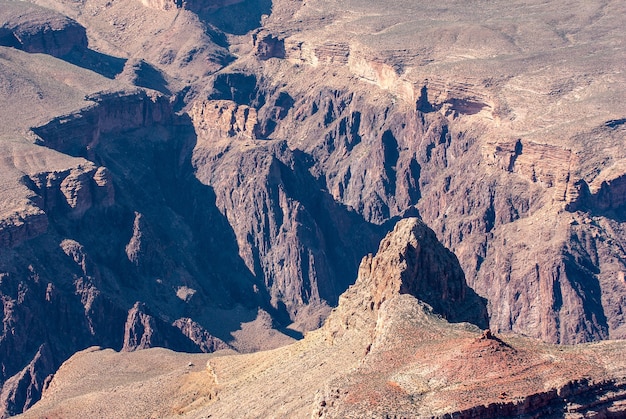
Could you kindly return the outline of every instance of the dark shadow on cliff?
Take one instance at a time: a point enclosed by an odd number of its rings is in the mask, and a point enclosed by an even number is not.
[[[238,3],[216,9],[203,9],[201,6],[197,7],[190,7],[192,11],[196,12],[201,18],[223,32],[236,35],[243,35],[261,26],[261,20],[263,15],[270,15],[272,8],[272,0],[245,0]]]
[[[621,223],[626,222],[626,203],[623,192],[626,181],[626,176],[621,176],[610,183],[602,182],[600,189],[596,193],[592,193],[589,186],[585,180],[580,180],[575,183],[574,186],[578,193],[576,200],[567,204],[565,209],[570,212],[581,211],[589,213],[592,216],[599,216],[611,219]]]
[[[4,255],[0,263],[1,280],[0,294],[4,303],[12,302],[12,310],[4,320],[5,326],[13,322],[12,332],[0,337],[0,386],[5,397],[2,401],[8,414],[18,414],[39,400],[44,383],[64,361],[78,351],[97,344],[120,350],[126,316],[123,308],[102,293],[89,291],[101,280],[98,272],[85,273],[73,259],[63,252],[59,244],[62,238],[56,234],[54,226],[51,226],[49,233],[28,241],[11,250],[1,249]],[[12,378],[11,386],[5,386],[5,380]]]
[[[191,161],[191,154],[198,140],[188,115],[174,116],[163,143],[155,139],[155,133],[140,130],[133,136],[120,136],[114,143],[105,140],[97,151],[98,164],[109,167],[115,177],[116,191],[123,201],[132,203],[129,211],[143,214],[152,231],[152,254],[146,254],[146,263],[135,266],[124,262],[125,266],[114,268],[123,276],[128,287],[135,288],[132,282],[141,277],[148,286],[137,286],[134,300],[148,302],[156,317],[173,318],[190,318],[211,334],[227,342],[231,339],[230,333],[236,329],[224,331],[222,327],[215,327],[221,319],[205,317],[204,310],[209,305],[228,313],[232,327],[254,320],[257,307],[267,307],[269,299],[261,281],[253,276],[239,255],[239,249],[235,235],[227,219],[216,206],[214,189],[197,180]],[[188,297],[177,295],[182,286],[196,292]],[[120,260],[125,261],[123,241],[117,245]],[[161,284],[155,283],[155,278],[161,278]],[[245,310],[233,310],[240,305]],[[169,287],[178,287],[178,291]]]
[[[77,48],[72,49],[69,53],[61,58],[66,61],[72,64],[95,72],[109,79],[113,79],[122,72],[126,63],[127,59],[112,56],[87,48]]]
[[[167,318],[192,318],[206,331],[226,341],[232,339],[230,332],[237,330],[241,324],[254,321],[257,307],[267,310],[284,327],[281,319],[289,319],[283,309],[271,306],[263,278],[251,272],[239,255],[239,245],[229,222],[216,206],[214,188],[201,183],[196,177],[190,158],[198,140],[188,115],[171,115],[171,120],[122,132],[102,133],[96,147],[86,148],[102,117],[99,108],[117,107],[116,101],[126,101],[119,107],[140,106],[151,101],[143,95],[118,97],[114,95],[101,100],[98,107],[88,110],[81,117],[65,122],[61,128],[56,120],[34,130],[42,139],[41,143],[63,153],[87,159],[110,170],[115,188],[115,205],[104,207],[94,206],[78,219],[70,219],[64,214],[71,210],[62,201],[57,216],[52,212],[52,224],[65,237],[74,238],[86,247],[97,265],[107,267],[112,288],[124,288],[122,303],[126,310],[137,301],[147,303],[155,318],[161,313]],[[139,251],[133,250],[134,260],[129,260],[127,247],[133,239],[134,224],[139,220],[141,225]],[[207,317],[204,313],[206,306],[216,307],[228,320]],[[231,331],[223,327],[225,323],[231,324]],[[153,112],[146,108],[145,117]],[[244,310],[234,310],[241,305]]]
[[[324,257],[329,265],[331,275],[325,281],[318,277],[319,296],[332,306],[337,306],[339,296],[356,280],[359,265],[363,257],[377,249],[380,241],[393,226],[389,224],[379,225],[368,222],[353,209],[335,200],[325,187],[322,180],[313,176],[309,170],[312,157],[300,150],[289,150],[285,149],[285,156],[277,156],[276,163],[278,167],[282,184],[289,197],[303,205],[302,221],[309,219],[311,225],[306,227],[319,229],[320,238],[313,234],[302,235],[302,244],[321,251],[320,258]],[[289,154],[294,155],[291,167],[280,160],[290,158]]]
[[[455,254],[444,246],[437,238],[435,232],[424,224],[420,223],[413,228],[412,234],[417,246],[408,241],[404,252],[398,257],[406,267],[401,273],[402,280],[399,291],[400,294],[409,294],[426,303],[432,307],[433,312],[442,316],[451,323],[469,322],[485,330],[489,325],[486,299],[481,297],[467,284],[464,272]]]
[[[179,351],[196,352],[211,350],[214,336],[228,341],[235,328],[256,318],[257,307],[269,307],[269,297],[262,284],[252,275],[239,255],[236,238],[228,222],[215,205],[215,191],[196,180],[191,163],[191,152],[195,145],[196,139],[190,119],[173,115],[171,120],[130,130],[102,134],[99,144],[88,152],[80,142],[85,133],[71,132],[86,128],[80,117],[67,122],[67,130],[60,133],[51,128],[38,130],[44,145],[59,146],[59,151],[87,158],[108,169],[115,192],[115,203],[105,203],[94,184],[85,185],[90,191],[91,207],[78,215],[66,202],[53,180],[39,189],[30,181],[29,186],[40,196],[49,224],[47,233],[11,251],[8,266],[24,267],[12,277],[3,277],[1,293],[22,302],[15,313],[22,313],[25,320],[18,323],[12,336],[21,336],[21,340],[0,339],[0,351],[6,352],[3,381],[23,370],[32,360],[38,349],[45,343],[48,368],[20,378],[12,406],[12,413],[18,413],[38,400],[44,380],[69,357],[76,352],[95,345],[119,350],[128,345],[163,346]],[[218,307],[229,316],[235,326],[225,333],[212,333],[223,319],[206,317],[205,307]],[[194,328],[186,335],[177,320]],[[86,118],[97,125],[97,112]],[[48,136],[64,135],[65,143]],[[242,305],[244,310],[233,310]]]
[[[125,76],[129,82],[137,86],[155,90],[168,96],[172,94],[165,76],[164,73],[159,70],[152,65],[140,59],[138,60],[130,60],[125,64],[123,72],[119,75],[118,79]]]

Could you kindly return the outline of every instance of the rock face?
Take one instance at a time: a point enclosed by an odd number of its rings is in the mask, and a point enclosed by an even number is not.
[[[260,32],[253,35],[254,46],[256,50],[255,55],[261,60],[266,60],[272,58],[285,58],[286,54],[285,49],[284,40],[283,40],[269,33]]]
[[[3,390],[0,394],[0,402],[4,406],[14,407],[19,406],[30,406],[36,402],[39,398],[43,389],[49,381],[56,368],[56,363],[47,345],[42,344],[31,361],[24,369],[14,376],[3,386]],[[6,413],[16,413],[10,410]]]
[[[217,137],[242,137],[255,139],[258,131],[258,118],[256,109],[246,105],[240,105],[232,101],[223,100],[217,101],[196,102],[189,113],[197,132],[203,137],[208,138],[212,136]]]
[[[0,45],[19,49],[31,53],[43,53],[62,58],[74,49],[86,49],[88,44],[85,28],[73,20],[52,10],[30,4],[26,2],[2,1],[0,5]]]
[[[234,280],[248,282],[248,286],[221,284],[215,277],[220,268],[206,269],[206,254],[214,255],[232,275],[242,264],[236,261],[236,252],[227,248],[229,238],[202,244],[207,253],[186,250],[211,228],[219,225],[219,212],[207,200],[190,205],[185,195],[194,196],[190,188],[179,186],[178,182],[188,182],[189,159],[184,124],[177,126],[169,104],[141,93],[110,97],[78,113],[55,119],[36,130],[40,143],[76,156],[84,156],[100,164],[76,157],[77,165],[60,171],[31,173],[25,180],[44,219],[44,226],[36,230],[28,225],[19,236],[16,229],[2,232],[8,237],[0,256],[1,285],[5,332],[0,340],[3,390],[3,416],[19,413],[38,399],[49,375],[76,350],[96,344],[122,350],[132,350],[159,345],[189,352],[211,351],[229,346],[210,332],[205,318],[199,315],[207,298],[217,300],[226,314],[236,301],[254,306],[263,299],[254,297],[252,278],[243,272]],[[126,183],[122,179],[140,174],[153,179],[152,186]],[[160,161],[165,173],[145,171],[154,159]],[[190,226],[194,211],[201,210],[204,218]],[[154,203],[170,201],[165,213]],[[238,296],[235,301],[228,297],[230,287]],[[134,173],[125,172],[132,166]],[[182,130],[175,136],[172,130]]]
[[[280,93],[293,98],[292,111],[282,118],[273,117],[267,102],[256,111],[258,127],[268,115],[272,118],[271,138],[286,138],[289,147],[302,150],[310,159],[310,172],[318,178],[334,199],[352,208],[373,224],[383,224],[391,218],[417,211],[432,226],[445,245],[456,252],[468,276],[468,282],[490,301],[491,327],[497,331],[512,330],[553,342],[572,343],[610,337],[621,338],[622,317],[607,301],[622,301],[623,291],[621,282],[616,288],[609,284],[604,297],[596,298],[597,274],[581,261],[595,252],[575,245],[570,240],[576,225],[582,225],[581,214],[562,211],[579,194],[572,180],[577,160],[571,149],[523,140],[507,143],[483,144],[480,139],[484,125],[467,126],[462,120],[451,120],[432,110],[426,113],[401,103],[381,104],[357,90],[328,89],[311,96],[312,87],[305,91],[291,85]],[[599,255],[590,257],[594,266],[611,263]],[[460,100],[447,98],[446,102],[455,103],[455,112],[471,112],[459,107]],[[544,228],[546,220],[554,220],[555,227]],[[529,243],[526,237],[543,237],[540,241]],[[601,251],[608,257],[619,249]],[[527,261],[536,259],[539,270]],[[272,70],[278,74],[282,71],[278,65]],[[589,290],[581,294],[574,290],[582,288]],[[443,105],[430,104],[433,109]],[[237,100],[249,100],[240,95]]]
[[[187,318],[177,319],[172,325],[168,324],[158,317],[150,313],[145,304],[138,302],[129,310],[125,325],[122,351],[132,351],[154,347],[166,347],[178,351],[191,353],[196,352],[200,349],[204,352],[213,352],[220,349],[228,349],[228,345],[219,339],[212,336],[200,325]]]
[[[583,128],[575,115],[580,108],[572,102],[558,114],[551,112],[548,97],[570,100],[572,88],[554,72],[533,78],[502,57],[497,67],[514,78],[496,80],[487,72],[477,72],[488,51],[514,51],[501,32],[474,26],[476,20],[493,18],[498,11],[488,8],[450,29],[424,26],[419,47],[411,43],[404,29],[414,24],[400,17],[407,11],[396,10],[397,25],[382,23],[370,27],[375,35],[368,39],[350,36],[370,21],[333,18],[363,11],[359,7],[339,3],[322,17],[310,2],[294,13],[292,31],[284,29],[286,16],[277,14],[265,24],[264,31],[284,41],[287,63],[267,59],[258,81],[276,78],[296,69],[302,76],[281,88],[294,99],[293,111],[277,123],[272,138],[286,138],[290,147],[304,151],[313,161],[311,172],[318,176],[335,199],[355,209],[367,220],[376,224],[416,209],[442,242],[458,256],[471,286],[489,302],[491,328],[500,331],[512,330],[553,342],[571,343],[622,336],[624,289],[619,273],[623,268],[614,256],[622,252],[614,245],[591,238],[604,230],[619,243],[620,201],[618,197],[623,156],[617,144],[623,133],[620,112],[600,112]],[[474,52],[466,60],[451,52],[449,45],[434,39],[447,39],[453,31],[452,49],[469,47]],[[521,35],[516,39],[531,50],[537,48],[537,37]],[[523,93],[522,79],[541,87],[541,94]],[[427,7],[404,5],[421,14],[447,18]],[[545,33],[543,41],[552,52],[560,51],[557,41]],[[354,81],[349,89],[334,81],[343,77]],[[522,105],[524,100],[547,105],[531,109]],[[567,120],[567,130],[554,128],[557,119]],[[454,6],[449,7],[450,21],[458,22]],[[590,68],[595,65],[581,58],[576,64]],[[479,49],[468,38],[486,40]],[[542,119],[541,128],[533,128],[531,121]],[[320,37],[320,26],[329,32]],[[315,21],[316,30],[305,29]],[[545,17],[555,11],[544,9]],[[565,73],[571,69],[558,65]]]
[[[452,272],[454,264],[441,263],[441,254],[446,255],[446,250],[433,245],[434,234],[429,230],[406,219],[396,225],[394,232],[383,240],[376,257],[369,256],[362,262],[357,281],[341,298],[339,307],[328,319],[325,329],[329,331],[333,339],[346,339],[345,334],[369,330],[373,341],[367,345],[366,356],[356,373],[334,380],[317,400],[320,407],[313,412],[316,417],[356,417],[367,414],[394,415],[415,415],[416,411],[435,417],[496,417],[520,415],[553,415],[558,418],[565,411],[583,415],[601,405],[600,411],[610,416],[619,415],[623,408],[624,384],[620,379],[578,380],[566,382],[547,392],[542,385],[532,391],[521,382],[509,382],[504,385],[495,385],[492,381],[479,388],[464,386],[477,400],[480,405],[469,407],[467,394],[458,395],[438,387],[436,397],[426,396],[429,378],[421,377],[429,361],[421,361],[414,372],[402,360],[416,359],[415,350],[406,347],[423,339],[429,342],[427,353],[436,353],[438,365],[437,381],[472,380],[485,373],[489,376],[502,368],[510,372],[511,365],[532,365],[544,380],[555,380],[556,371],[534,357],[533,350],[524,344],[512,346],[491,335],[490,331],[466,343],[453,344],[449,341],[434,348],[431,343],[449,333],[441,329],[425,332],[424,308],[411,299],[397,297],[409,289],[415,290],[408,293],[428,302],[418,291],[420,283],[428,283],[427,289],[442,292],[433,299],[440,306],[433,311],[451,319],[449,311],[440,304],[447,301],[441,285],[454,288],[454,278],[432,282],[434,267],[442,268],[440,272]],[[464,352],[462,360],[444,362],[447,350]],[[495,387],[503,392],[489,396],[484,391]],[[367,315],[368,311],[382,306],[377,316]],[[438,406],[433,410],[420,410],[430,403]],[[463,303],[459,301],[453,306],[463,313]],[[456,319],[472,317],[466,311]],[[459,411],[443,413],[454,405]],[[438,263],[432,263],[432,255],[439,255]],[[474,319],[480,319],[480,311],[474,311]],[[462,368],[455,362],[463,362],[467,367]],[[429,249],[430,254],[423,254],[421,249]],[[454,301],[454,294],[450,292],[447,297]],[[454,378],[444,371],[454,371]],[[478,304],[474,303],[467,306],[475,309]],[[390,361],[393,369],[396,373],[389,372]],[[430,231],[431,240],[424,240]],[[496,401],[487,404],[490,396]],[[406,358],[400,353],[406,348]],[[575,372],[569,371],[569,377],[575,376]],[[414,263],[421,260],[431,263]],[[415,399],[414,391],[421,396]],[[413,253],[406,250],[420,249]],[[373,383],[380,379],[380,385]]]
[[[319,326],[356,270],[358,258],[372,248],[384,229],[363,221],[356,213],[334,202],[307,171],[306,162],[281,141],[251,142],[245,122],[238,126],[238,111],[223,119],[213,119],[205,109],[188,117],[174,114],[172,104],[161,95],[138,90],[88,95],[86,107],[33,128],[37,143],[55,153],[71,156],[71,165],[55,171],[25,170],[23,181],[32,197],[35,214],[43,218],[39,229],[33,217],[16,235],[17,222],[2,231],[8,239],[2,253],[2,293],[8,333],[0,342],[5,354],[19,351],[21,357],[3,356],[4,415],[16,413],[36,402],[49,375],[73,352],[95,344],[127,351],[161,345],[189,352],[228,349],[232,331],[253,320],[260,306],[274,317],[264,327],[283,327],[294,321],[296,330],[309,330]],[[44,363],[35,356],[42,345],[48,350]],[[246,108],[223,100],[216,101],[228,109]],[[281,95],[274,102],[276,110],[289,102]],[[273,346],[271,339],[256,346]],[[214,312],[206,313],[207,301]],[[249,188],[258,182],[264,188]]]
[[[485,302],[466,284],[464,275],[455,256],[439,243],[433,231],[416,218],[407,218],[398,222],[392,231],[382,240],[376,256],[367,255],[360,264],[357,281],[342,295],[338,309],[332,313],[324,327],[334,336],[350,329],[365,331],[372,328],[372,324],[356,324],[352,322],[369,317],[375,323],[379,318],[377,314],[383,303],[399,295],[408,294],[431,306],[435,312],[451,322],[469,322],[483,328],[487,327],[488,321]]]
[[[355,284],[342,296],[338,307],[329,317],[323,329],[334,345],[355,345],[355,335],[366,334],[364,355],[358,366],[346,374],[327,382],[324,390],[317,393],[312,416],[329,418],[370,416],[393,417],[460,417],[555,416],[596,413],[618,417],[625,410],[626,386],[618,371],[624,368],[623,362],[617,370],[605,371],[590,358],[583,357],[575,362],[576,355],[560,353],[558,361],[546,361],[545,357],[555,349],[533,341],[510,337],[505,341],[485,330],[480,334],[462,325],[454,325],[432,315],[437,314],[453,322],[468,321],[484,327],[487,323],[484,303],[465,283],[463,276],[457,276],[459,262],[436,239],[433,232],[416,219],[406,219],[397,223],[392,233],[382,240],[377,255],[364,258]],[[624,343],[620,342],[603,356],[615,356],[623,349]],[[585,374],[598,374],[595,379],[581,378]],[[593,357],[601,350],[589,350]],[[424,302],[435,302],[432,307]]]
[[[194,151],[192,163],[197,169],[198,180],[216,190],[215,204],[231,225],[238,247],[238,254],[248,269],[269,293],[271,305],[301,328],[307,330],[318,327],[332,305],[336,304],[339,293],[349,285],[347,279],[356,269],[358,257],[373,248],[375,241],[383,229],[363,221],[355,212],[338,205],[324,192],[319,190],[318,182],[308,173],[305,162],[282,141],[265,141],[253,143],[246,139],[222,141],[200,139]]]

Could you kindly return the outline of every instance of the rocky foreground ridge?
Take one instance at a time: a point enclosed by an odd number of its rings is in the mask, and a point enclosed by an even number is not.
[[[247,352],[284,345],[321,325],[355,277],[362,257],[374,251],[381,238],[402,218],[418,215],[459,261],[468,285],[485,301],[490,329],[497,334],[513,332],[561,344],[624,338],[626,306],[624,204],[624,53],[622,31],[626,14],[622,1],[572,1],[565,4],[531,0],[482,2],[479,9],[469,3],[394,1],[382,5],[365,1],[210,1],[0,0],[0,289],[4,323],[0,337],[0,403],[6,417],[34,404],[58,367],[72,354],[93,345],[128,351],[158,346],[197,353],[229,349]],[[439,289],[410,289],[436,309],[446,310],[459,289]]]
[[[558,346],[512,335],[495,336],[463,320],[486,325],[485,303],[466,284],[456,258],[437,241],[433,232],[415,218],[400,220],[392,232],[382,240],[377,255],[363,258],[356,282],[343,295],[321,329],[309,332],[303,340],[277,349],[242,355],[218,353],[211,355],[177,354],[159,349],[127,353],[95,348],[79,353],[63,364],[38,403],[22,417],[106,417],[113,414],[118,417],[156,416],[161,417],[323,417],[327,418],[370,417],[500,418],[505,417],[622,417],[626,409],[626,365],[623,340],[575,346]]]

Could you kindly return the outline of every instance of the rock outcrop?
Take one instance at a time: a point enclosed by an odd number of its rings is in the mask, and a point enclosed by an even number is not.
[[[6,46],[16,48],[31,53],[43,53],[62,58],[74,49],[86,49],[88,43],[86,29],[74,20],[52,10],[34,5],[27,2],[3,1],[0,4],[0,46]]]
[[[39,207],[32,205],[25,211],[20,211],[9,216],[5,216],[0,223],[0,246],[5,247],[11,247],[30,239],[38,236],[46,232],[48,227],[48,219],[44,212]]]
[[[233,101],[221,100],[196,102],[189,113],[199,136],[207,138],[214,137],[240,137],[255,139],[258,132],[258,123],[257,110],[247,105],[240,105]]]
[[[469,322],[483,328],[487,326],[488,322],[485,302],[466,284],[464,275],[455,256],[438,241],[433,231],[416,218],[408,218],[399,221],[391,232],[382,240],[375,256],[369,255],[364,258],[360,266],[357,280],[341,297],[338,308],[330,315],[324,327],[333,337],[342,335],[346,330],[356,333],[374,332],[376,322],[380,320],[379,310],[384,303],[399,295],[408,294],[431,306],[433,311],[452,322]]]
[[[6,382],[0,393],[0,404],[6,408],[5,414],[12,414],[19,413],[22,407],[29,407],[38,401],[44,388],[46,387],[53,375],[56,369],[56,362],[47,344],[42,344],[28,365],[21,371]]]
[[[483,326],[487,321],[483,301],[455,273],[459,263],[436,239],[432,231],[416,219],[406,219],[399,222],[388,236],[382,240],[378,253],[363,260],[356,283],[341,297],[338,308],[329,316],[323,330],[332,345],[351,345],[355,351],[364,350],[359,366],[342,376],[327,382],[325,388],[316,395],[312,416],[332,418],[371,415],[386,417],[428,417],[492,418],[514,416],[549,416],[601,414],[617,418],[626,408],[626,384],[621,376],[625,365],[621,360],[607,370],[602,362],[596,365],[595,356],[613,357],[623,350],[624,342],[618,342],[605,352],[599,347],[582,349],[579,353],[566,351],[561,347],[543,345],[536,341],[508,336],[503,340],[485,329],[481,334],[464,324],[452,324],[444,320],[467,321]],[[433,301],[433,307],[423,301]]]
[[[177,351],[190,353],[202,351],[207,352],[213,352],[217,350],[230,348],[227,344],[211,335],[200,325],[187,318],[177,319],[173,324],[169,324],[158,317],[151,314],[144,303],[136,302],[129,311],[124,328],[124,333],[122,351],[132,351],[156,347],[166,347]]]
[[[94,105],[77,111],[73,113],[56,117],[44,125],[37,127],[33,127],[33,132],[39,136],[39,143],[62,153],[85,158],[94,161],[94,149],[98,146],[102,136],[118,135],[124,131],[138,130],[152,125],[159,124],[170,126],[175,124],[172,107],[167,98],[161,95],[152,95],[143,90],[134,91],[104,92],[85,97],[88,101],[93,101]],[[155,142],[160,139],[154,138]]]
[[[286,54],[284,40],[269,33],[260,32],[253,35],[253,43],[255,50],[255,55],[261,60],[267,60],[271,58],[278,58],[282,59],[286,57]]]

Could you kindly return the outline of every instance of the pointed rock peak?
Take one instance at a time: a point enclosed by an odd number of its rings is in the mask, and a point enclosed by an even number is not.
[[[335,331],[337,324],[345,325],[344,329],[366,327],[363,321],[371,324],[371,320],[375,320],[373,314],[377,312],[383,303],[401,294],[409,294],[431,306],[434,313],[440,315],[451,322],[471,322],[482,328],[486,328],[488,324],[486,301],[475,293],[466,283],[464,274],[455,255],[441,244],[433,231],[417,218],[407,218],[399,221],[391,232],[381,241],[377,254],[366,256],[361,263],[356,283],[342,295],[337,311],[329,320],[329,327]]]
[[[434,312],[453,322],[467,321],[483,327],[487,326],[486,303],[466,283],[464,273],[455,255],[441,244],[432,230],[417,218],[408,218],[399,221],[392,232],[387,235],[381,242],[377,255],[371,259],[369,266],[369,274],[372,285],[375,306],[379,306],[387,299],[399,294],[409,294],[433,307]],[[361,265],[362,273],[366,274],[368,270],[367,261]]]

